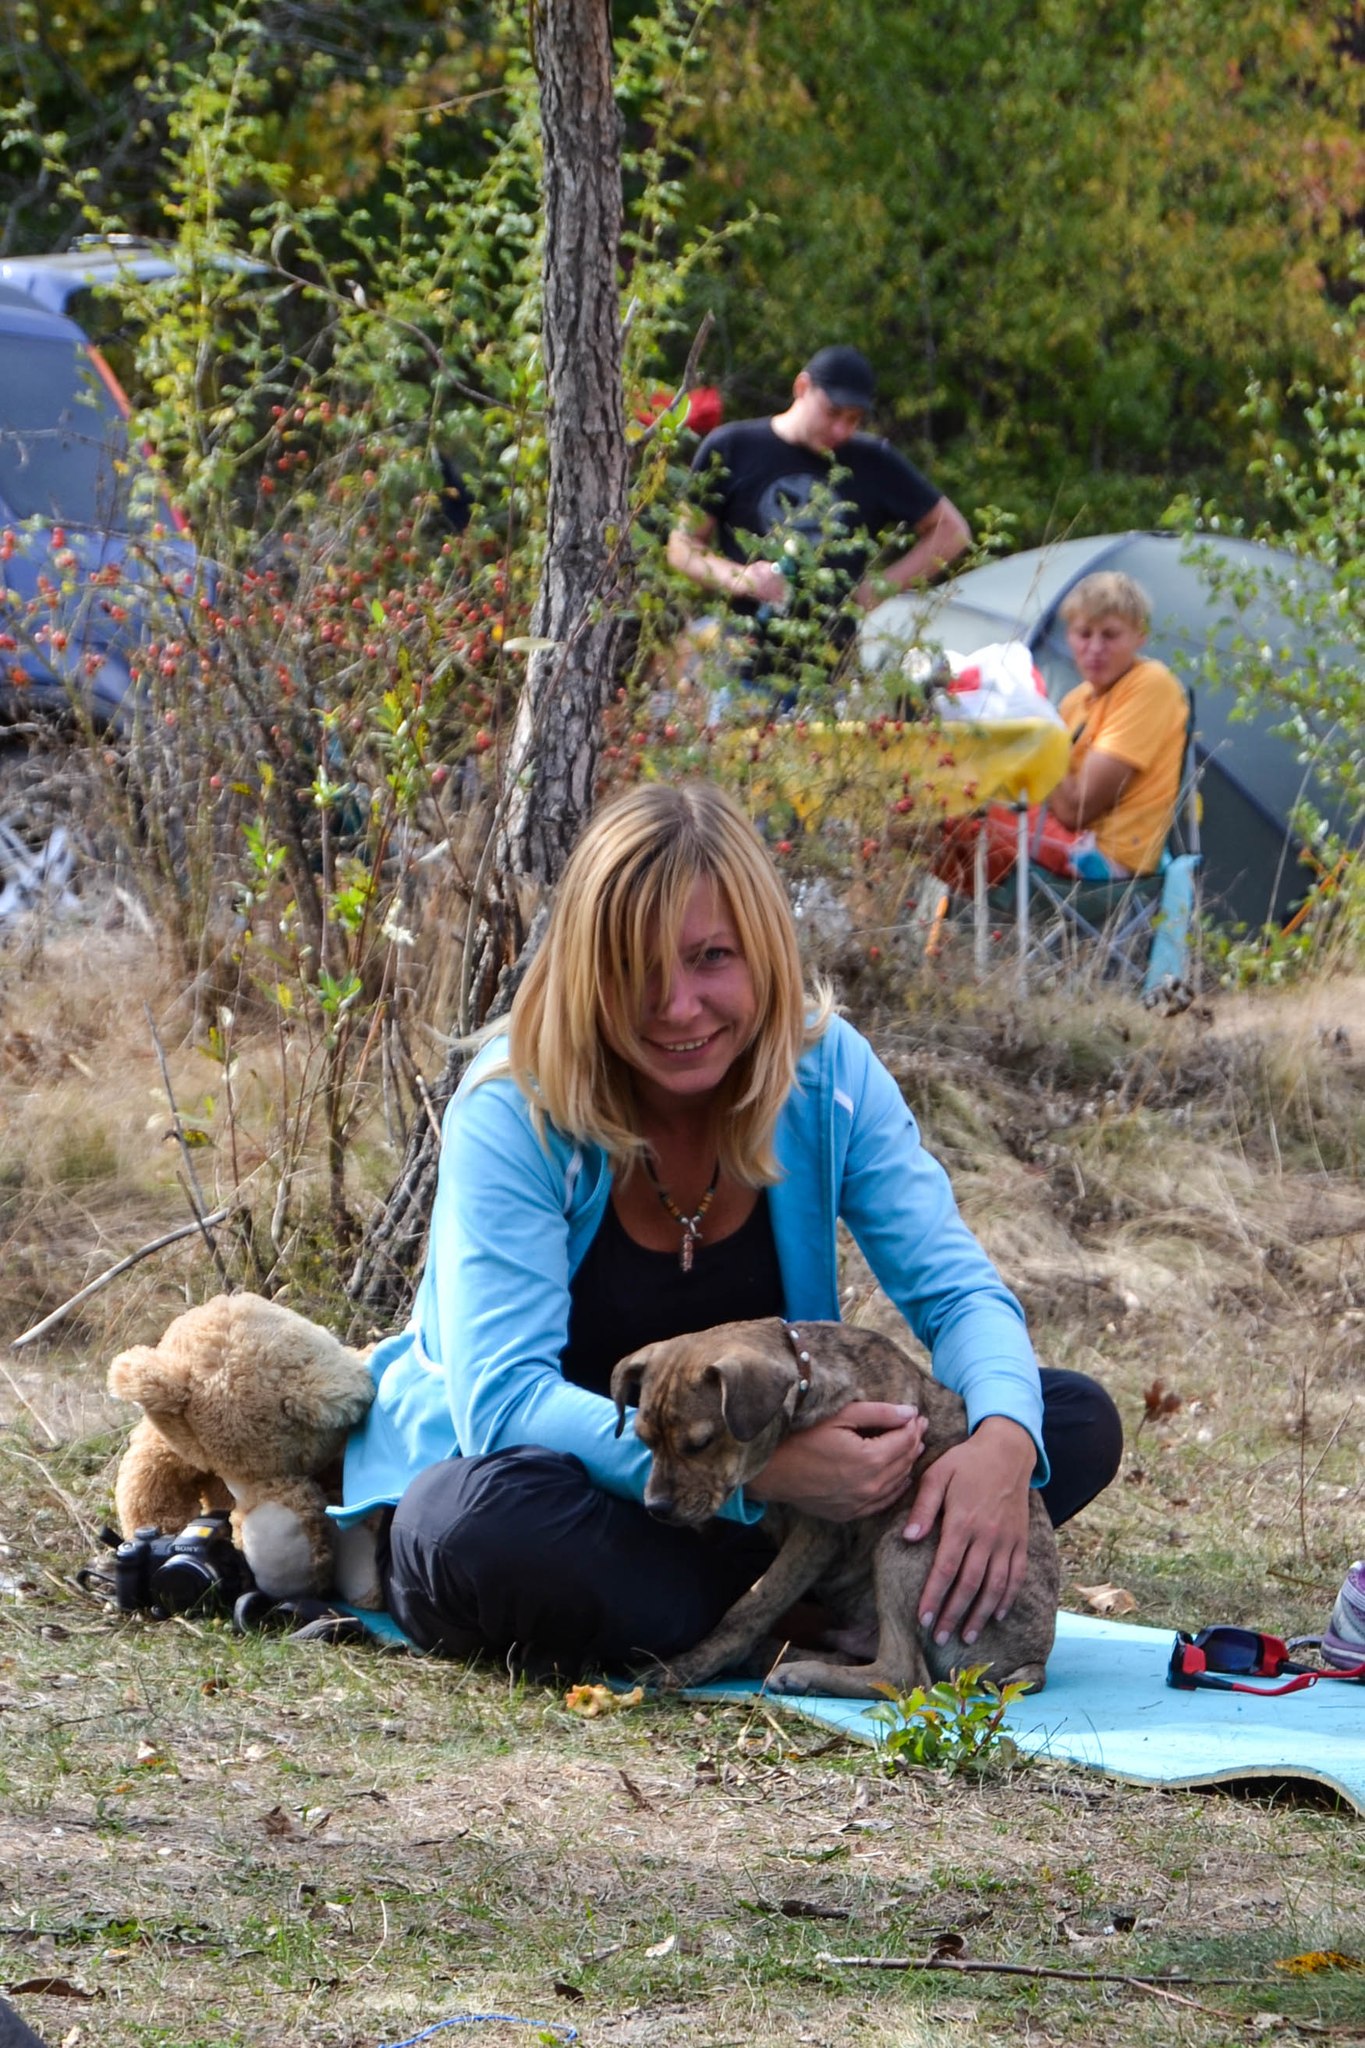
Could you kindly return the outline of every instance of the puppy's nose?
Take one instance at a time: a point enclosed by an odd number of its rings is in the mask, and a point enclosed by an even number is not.
[[[671,1524],[677,1521],[677,1511],[674,1501],[666,1496],[652,1498],[646,1497],[645,1505],[651,1517],[665,1523]]]

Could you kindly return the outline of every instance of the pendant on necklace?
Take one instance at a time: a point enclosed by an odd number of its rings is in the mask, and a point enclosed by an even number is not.
[[[644,1161],[646,1171],[665,1210],[681,1228],[682,1236],[679,1251],[680,1270],[685,1274],[692,1272],[696,1247],[702,1237],[701,1225],[715,1196],[720,1176],[720,1163],[718,1159],[709,1184],[695,1212],[690,1216],[681,1211],[658,1180],[656,1171],[647,1154]]]

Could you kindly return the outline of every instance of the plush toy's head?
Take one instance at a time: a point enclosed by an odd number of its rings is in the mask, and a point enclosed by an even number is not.
[[[219,1296],[175,1318],[156,1346],[136,1346],[114,1358],[107,1374],[111,1393],[139,1404],[160,1433],[188,1464],[232,1482],[315,1474],[340,1453],[349,1429],[367,1412],[374,1390],[367,1362],[325,1330],[287,1308],[250,1293]]]

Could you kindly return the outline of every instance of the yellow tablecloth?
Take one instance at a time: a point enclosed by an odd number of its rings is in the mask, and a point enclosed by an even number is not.
[[[992,800],[1042,802],[1067,771],[1071,741],[1065,729],[1049,720],[1025,719],[988,724],[925,724],[888,721],[790,722],[767,728],[721,730],[713,737],[714,754],[745,781],[752,806],[787,801],[804,830],[816,825],[826,809],[859,814],[870,804],[882,813],[891,804],[926,822],[968,814]]]

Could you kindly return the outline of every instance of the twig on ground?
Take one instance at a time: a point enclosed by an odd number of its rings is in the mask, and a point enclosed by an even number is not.
[[[168,1246],[226,1221],[232,1212],[228,1206],[169,1231],[127,1255],[83,1287],[78,1292],[36,1324],[11,1341],[10,1349],[17,1350],[40,1338],[70,1313],[144,1258]]]
[[[932,1971],[962,1974],[997,1974],[1036,1980],[1123,1985],[1210,2017],[1221,2019],[1240,2027],[1246,2025],[1250,2017],[1183,1995],[1172,1988],[1175,1984],[1269,1989],[1265,1978],[1196,1978],[1181,1976],[1155,1978],[1120,1972],[1073,1970],[935,1955],[916,1957],[883,1957],[819,1952],[815,1961],[829,1967],[855,1968],[901,1972]],[[1365,2035],[1365,2023],[1354,2021],[1332,2023],[1277,2012],[1269,2016],[1278,2028],[1290,2028],[1319,2037],[1344,2038]]]
[[[1259,1983],[1264,1980],[1243,1978],[1195,1978],[1182,1976],[1144,1977],[1129,1973],[1068,1969],[930,1954],[918,1957],[882,1957],[870,1955],[840,1955],[821,1951],[816,1960],[825,1966],[902,1972],[923,1971],[946,1971],[964,1974],[998,1974],[1033,1979],[1088,1983],[1118,1983],[1145,1989],[1163,1989],[1173,1984],[1240,1985]]]

